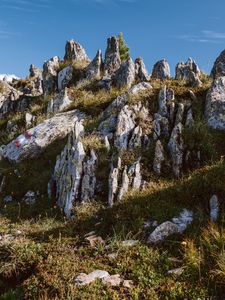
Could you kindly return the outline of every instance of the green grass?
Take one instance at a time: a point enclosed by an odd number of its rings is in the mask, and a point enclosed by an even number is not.
[[[131,165],[141,154],[143,175],[149,184],[146,191],[128,193],[123,202],[117,204],[112,208],[106,207],[109,163],[114,148],[108,153],[96,132],[99,122],[99,115],[122,91],[114,88],[109,92],[99,90],[94,83],[79,89],[71,87],[70,92],[74,102],[69,109],[78,108],[91,116],[85,123],[87,134],[83,139],[85,150],[95,149],[99,159],[97,177],[103,184],[103,190],[93,202],[74,208],[75,219],[67,221],[53,199],[49,200],[47,196],[47,184],[51,177],[57,156],[64,147],[66,140],[55,143],[37,158],[14,164],[4,161],[0,161],[0,173],[6,176],[6,184],[3,195],[13,194],[14,202],[5,204],[0,198],[0,235],[11,234],[15,239],[9,243],[0,243],[0,299],[120,299],[163,299],[210,299],[223,299],[225,292],[224,247],[225,237],[224,226],[225,164],[224,160],[225,150],[225,133],[209,129],[203,119],[204,100],[209,84],[208,78],[204,78],[204,87],[193,89],[198,99],[192,102],[195,125],[184,130],[184,138],[187,150],[194,154],[200,150],[202,159],[200,166],[195,160],[193,155],[191,162],[186,166],[184,176],[178,179],[172,177],[169,164],[166,165],[162,176],[156,176],[151,169],[154,150],[154,142],[144,151],[140,149],[123,152],[122,157],[122,164]],[[146,243],[147,238],[154,228],[144,228],[144,223],[149,220],[155,220],[160,223],[179,215],[183,208],[191,209],[194,213],[194,221],[182,235],[175,235],[155,247]],[[74,280],[80,272],[88,273],[96,269],[103,269],[112,274],[119,273],[124,279],[133,280],[133,288],[105,286],[99,281],[84,287],[75,287]],[[166,82],[152,81],[154,90],[129,99],[130,103],[140,101],[149,107],[152,114],[157,111],[157,103],[158,91]],[[214,225],[209,223],[209,198],[216,193],[220,200],[220,214],[218,222]],[[188,98],[188,88],[185,83],[169,79],[166,84],[174,89],[177,103]],[[38,116],[37,124],[46,118],[45,109],[49,99],[39,98],[28,110]],[[84,236],[93,230],[105,240],[106,247],[101,245],[91,248]],[[40,197],[35,205],[27,205],[21,201],[27,190],[40,191]],[[126,239],[138,239],[139,243],[133,247],[122,247],[122,241]],[[167,275],[168,270],[182,266],[184,270],[182,275]],[[16,114],[13,119],[22,126],[23,114]],[[0,127],[2,130],[7,123],[1,121]],[[108,256],[113,253],[117,256],[114,260]],[[151,128],[151,122],[145,126]],[[162,141],[166,147],[167,140]],[[145,121],[140,118],[139,122]]]

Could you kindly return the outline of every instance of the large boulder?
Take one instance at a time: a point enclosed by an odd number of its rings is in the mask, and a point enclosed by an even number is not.
[[[86,53],[84,48],[77,42],[72,39],[66,42],[65,50],[65,54],[64,59],[66,61],[74,61],[80,63],[89,61],[89,59]]]
[[[159,79],[164,80],[170,78],[170,67],[168,62],[166,62],[168,61],[164,59],[157,62],[156,63],[153,67],[152,75],[152,79]]]
[[[198,66],[195,61],[191,58],[189,58],[186,63],[182,62],[178,63],[176,66],[176,77],[175,75],[176,80],[183,80],[187,82],[189,84],[194,87],[199,87],[203,84],[202,83],[199,76],[201,75],[201,72]]]
[[[207,94],[206,100],[205,113],[206,118],[209,126],[215,129],[220,129],[225,130],[225,77],[220,77],[216,79],[215,79],[210,89]]]
[[[51,93],[56,91],[57,89],[57,74],[59,67],[60,60],[59,57],[56,56],[52,58],[44,63],[43,68],[43,83],[44,93],[47,94],[51,94]]]
[[[135,80],[135,66],[133,61],[130,57],[128,60],[122,63],[120,67],[115,73],[112,79],[115,86],[119,88],[127,87],[130,88],[134,82]]]
[[[225,50],[223,50],[220,54],[218,58],[216,60],[212,69],[211,74],[211,75],[214,79],[218,77],[225,76]]]
[[[19,162],[27,158],[35,157],[46,149],[50,145],[57,140],[65,138],[69,132],[73,129],[75,122],[76,122],[84,118],[84,114],[77,110],[72,111],[58,114],[51,118],[46,120],[42,123],[33,128],[28,130],[23,134],[22,134],[5,146],[2,152],[2,157],[3,157],[11,161]]]
[[[118,43],[117,38],[113,36],[113,37],[108,38],[107,43],[107,48],[105,53],[104,70],[104,75],[107,76],[111,77],[112,74],[120,68],[121,62],[120,56]]]

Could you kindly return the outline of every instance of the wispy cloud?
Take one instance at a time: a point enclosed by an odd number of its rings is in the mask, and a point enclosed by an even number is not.
[[[178,36],[178,38],[188,42],[209,43],[223,43],[225,39],[225,32],[217,32],[210,30],[203,30],[198,34],[186,34]]]
[[[9,9],[18,11],[31,12],[38,12],[42,9],[46,9],[51,8],[53,3],[52,0],[40,0],[36,1],[20,0],[1,0],[1,8]]]
[[[131,3],[129,4],[134,3],[138,0],[70,0],[71,2],[76,3],[91,3],[108,6],[109,5],[118,6],[122,3],[128,3],[126,4]]]

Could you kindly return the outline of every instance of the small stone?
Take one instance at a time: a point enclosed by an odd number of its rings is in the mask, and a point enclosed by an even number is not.
[[[10,195],[8,195],[4,197],[3,201],[7,203],[12,202],[13,201],[13,197]]]
[[[31,191],[28,191],[25,195],[23,199],[25,202],[25,203],[30,205],[35,204],[36,200],[36,196],[35,192]]]
[[[176,268],[168,271],[167,273],[170,274],[178,275],[178,276],[182,275],[183,271],[184,273],[184,268],[180,267],[181,268]]]
[[[130,289],[133,288],[134,285],[132,280],[124,280],[123,283],[123,287]]]
[[[131,247],[135,246],[140,242],[137,240],[124,240],[126,241],[122,241],[122,246],[127,247]]]
[[[123,279],[121,279],[119,274],[115,274],[117,275],[112,275],[108,277],[103,278],[102,283],[103,281],[103,284],[109,285],[113,287],[118,286],[121,284],[122,280]]]
[[[102,238],[102,237],[96,235],[93,235],[89,236],[85,239],[88,241],[89,241],[91,247],[93,248],[99,245],[104,245],[105,243],[105,242]]]
[[[109,277],[110,275],[107,271],[101,270],[96,270],[88,274],[83,273],[79,274],[76,278],[75,281],[75,285],[85,285],[89,284],[93,282],[97,279],[103,279]]]
[[[35,116],[31,115],[33,114],[27,113],[25,115],[26,127],[30,127],[33,123],[35,120]]]

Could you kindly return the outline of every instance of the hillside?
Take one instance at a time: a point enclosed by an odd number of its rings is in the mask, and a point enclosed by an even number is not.
[[[178,63],[175,72],[175,79],[171,76],[169,63],[164,59],[155,63],[150,76],[141,57],[133,61],[127,48],[115,37],[109,37],[104,57],[99,49],[94,59],[90,60],[84,48],[74,40],[67,41],[63,60],[56,56],[45,62],[42,70],[32,65],[26,79],[0,80],[0,194],[0,299],[190,299],[225,299],[225,233],[224,229],[225,161],[225,51],[218,57],[210,75],[204,74],[193,59]]]

